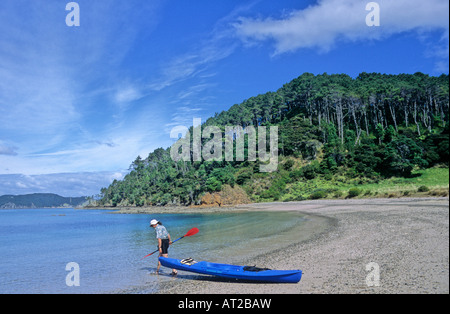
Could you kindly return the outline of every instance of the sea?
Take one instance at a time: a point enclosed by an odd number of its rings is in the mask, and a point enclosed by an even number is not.
[[[149,226],[150,219],[157,219],[164,224],[174,240],[182,236],[194,226],[201,230],[194,236],[186,237],[172,245],[169,250],[169,257],[178,258],[191,258],[213,262],[242,264],[250,261],[254,257],[265,254],[297,242],[312,232],[308,216],[297,212],[235,211],[221,213],[183,214],[117,214],[108,210],[85,210],[66,208],[62,209],[26,209],[0,210],[0,294],[11,294],[24,293],[31,294],[126,293],[144,291],[155,294],[166,283],[174,280],[170,275],[171,270],[162,268],[159,276],[155,274],[158,254],[142,259],[146,255],[157,249],[155,230]],[[195,280],[195,277],[181,278],[175,280]]]

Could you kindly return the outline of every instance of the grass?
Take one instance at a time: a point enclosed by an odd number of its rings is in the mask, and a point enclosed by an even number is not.
[[[408,197],[445,196],[449,196],[449,168],[435,168],[414,171],[411,178],[390,178],[374,182],[367,179],[349,179],[343,176],[338,175],[326,178],[318,177],[312,180],[299,181],[287,185],[285,193],[280,200],[285,201],[291,201],[311,199],[368,198],[380,197],[387,198]]]
[[[386,197],[413,196],[423,196],[427,195],[434,196],[448,196],[449,186],[449,168],[432,168],[428,169],[414,171],[412,178],[392,178],[384,180],[376,184],[368,184],[360,188],[365,191],[370,191],[374,194]]]

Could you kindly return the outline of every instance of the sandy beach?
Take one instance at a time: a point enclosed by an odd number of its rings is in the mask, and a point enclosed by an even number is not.
[[[276,269],[302,269],[304,273],[301,282],[297,284],[258,284],[219,280],[205,276],[200,277],[179,275],[175,284],[168,285],[160,293],[224,294],[284,294],[367,293],[384,294],[417,293],[424,294],[449,293],[449,198],[428,198],[422,199],[404,198],[397,199],[322,200],[286,203],[274,203],[256,204],[237,206],[241,210],[298,211],[327,218],[327,228],[310,239],[256,258],[252,262],[258,266]]]

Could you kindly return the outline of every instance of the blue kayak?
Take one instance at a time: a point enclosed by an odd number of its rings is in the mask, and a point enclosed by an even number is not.
[[[216,276],[220,277],[244,280],[256,281],[276,283],[297,283],[301,280],[302,272],[301,270],[273,270],[265,268],[260,268],[252,266],[242,266],[205,262],[207,261],[196,262],[191,258],[182,260],[163,257],[159,257],[159,260],[163,266],[170,268],[196,273]]]

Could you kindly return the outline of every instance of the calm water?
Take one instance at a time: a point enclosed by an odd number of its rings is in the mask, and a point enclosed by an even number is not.
[[[192,257],[198,260],[207,260],[215,262],[243,263],[250,258],[299,240],[299,228],[307,225],[307,219],[299,213],[244,212],[240,213],[127,215],[111,214],[107,211],[99,210],[49,209],[32,209],[28,210],[0,210],[0,293],[103,293],[138,290],[143,287],[148,291],[156,291],[163,280],[172,280],[167,276],[152,275],[156,268],[157,258],[156,254],[143,260],[141,258],[156,249],[155,231],[148,226],[151,218],[155,218],[163,222],[174,240],[183,235],[192,227],[197,227],[201,230],[197,235],[185,238],[172,246],[169,251],[169,257],[180,258]],[[76,262],[80,267],[80,287],[70,287],[66,286],[66,265],[71,262]],[[163,271],[169,273],[168,269]]]

